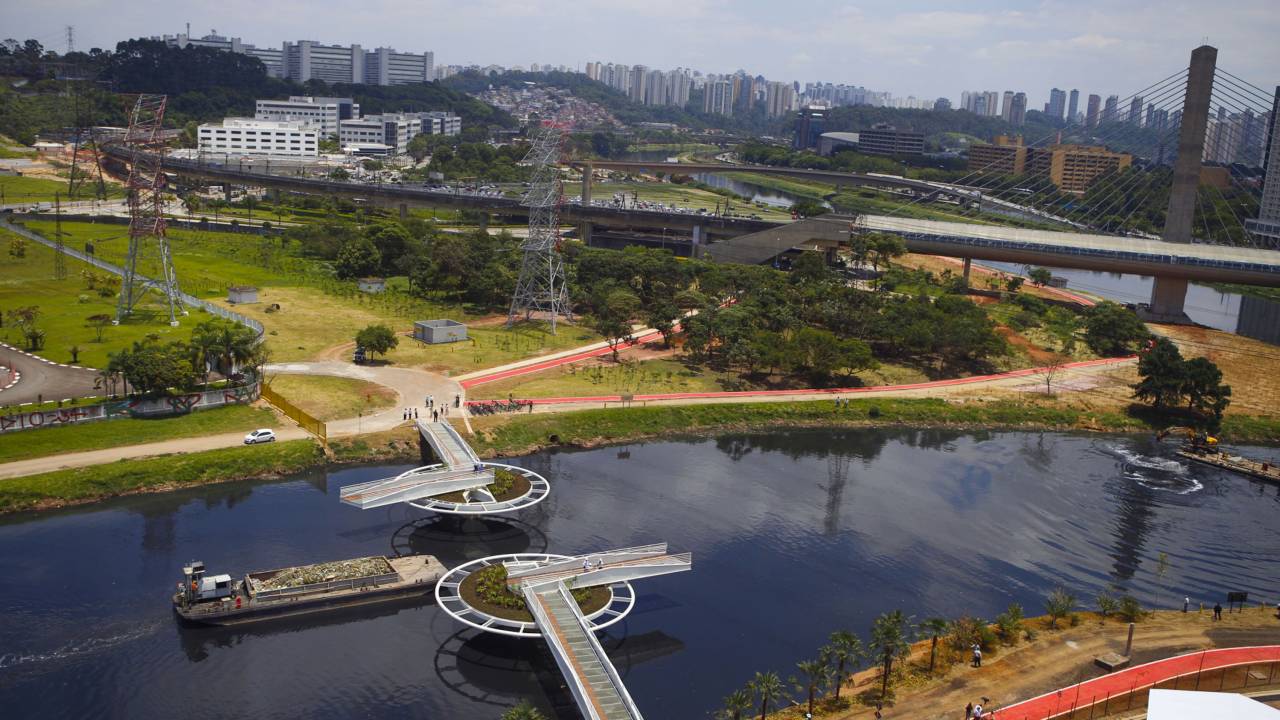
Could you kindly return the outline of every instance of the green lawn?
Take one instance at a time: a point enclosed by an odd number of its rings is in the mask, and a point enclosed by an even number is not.
[[[100,368],[106,365],[108,354],[127,347],[136,341],[154,333],[164,339],[188,339],[194,322],[183,322],[176,328],[169,326],[167,312],[152,293],[140,307],[140,312],[119,326],[106,326],[101,343],[96,340],[96,330],[88,326],[87,318],[101,313],[115,318],[116,300],[115,294],[105,298],[88,287],[82,273],[91,267],[71,257],[66,258],[67,278],[54,280],[54,251],[38,243],[26,240],[24,258],[18,259],[8,256],[9,243],[16,235],[0,229],[0,251],[4,252],[4,272],[0,274],[0,312],[20,306],[35,305],[41,311],[36,326],[46,332],[45,345],[38,353],[54,362],[71,363],[71,346],[80,347],[78,363],[85,366]],[[25,347],[25,341],[17,328],[8,323],[0,331],[0,338],[17,347]]]
[[[273,476],[297,472],[324,462],[324,457],[317,443],[308,439],[133,460],[125,460],[89,467],[70,469],[0,481],[0,513],[46,508],[89,502],[129,493],[165,490],[216,482]]]
[[[630,199],[634,192],[640,200],[674,205],[695,210],[701,208],[711,212],[719,206],[723,207],[726,201],[726,197],[706,190],[672,183],[644,182],[611,182],[597,181],[593,186],[593,198],[607,200],[615,193],[625,192]],[[729,199],[736,212],[760,215],[763,219],[778,220],[791,220],[790,212],[761,204],[748,203],[740,200]]]
[[[48,179],[20,176],[0,175],[0,191],[3,191],[4,204],[11,204],[53,201],[58,193],[65,199],[67,194],[68,186],[67,182]]]
[[[392,406],[397,400],[396,392],[384,386],[357,379],[329,376],[279,374],[270,377],[271,389],[283,396],[289,401],[312,416],[322,421],[353,418],[360,414],[366,415]]]
[[[228,407],[197,411],[187,415],[158,419],[137,419],[133,418],[60,426],[10,433],[0,434],[0,463],[75,452],[95,450],[176,439],[250,430],[262,427],[275,427],[279,425],[276,414],[269,409],[236,405]]]

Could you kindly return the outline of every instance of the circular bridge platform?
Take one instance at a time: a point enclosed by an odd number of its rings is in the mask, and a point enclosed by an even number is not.
[[[458,515],[487,515],[513,512],[534,506],[546,499],[550,491],[550,483],[543,476],[529,469],[499,463],[485,462],[483,466],[507,470],[522,476],[529,484],[529,490],[520,496],[504,500],[455,502],[431,497],[408,502],[413,507],[438,513]]]
[[[512,553],[481,558],[453,568],[436,584],[435,595],[439,606],[453,618],[469,626],[486,632],[522,638],[542,638],[536,622],[501,618],[473,607],[461,595],[462,582],[470,575],[485,568],[507,562],[549,562],[569,559],[573,556],[543,553]],[[611,626],[623,620],[635,605],[635,594],[630,582],[623,581],[609,584],[610,597],[603,607],[586,616],[589,630],[594,632]]]

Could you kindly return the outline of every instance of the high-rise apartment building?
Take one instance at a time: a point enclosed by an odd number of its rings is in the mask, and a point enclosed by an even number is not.
[[[1009,119],[1009,121],[1012,125],[1019,126],[1025,125],[1026,120],[1027,98],[1026,94],[1022,92],[1014,93]]]
[[[766,92],[765,105],[768,118],[781,117],[790,113],[794,104],[795,91],[792,84],[779,81],[771,81],[766,83]]]
[[[1100,96],[1095,94],[1089,94],[1087,104],[1086,119],[1085,123],[1088,128],[1096,128],[1100,120],[1101,100]]]
[[[1068,106],[1066,119],[1068,123],[1073,124],[1078,123],[1078,114],[1080,93],[1078,89],[1072,89],[1069,94]]]
[[[384,86],[420,83],[431,81],[434,77],[434,55],[430,52],[419,54],[398,52],[391,48],[383,47],[366,53],[364,67],[364,83]]]
[[[1011,122],[1011,114],[1014,92],[1012,91],[1004,91],[1001,107],[1001,117],[1006,122]]]
[[[1119,98],[1115,94],[1107,97],[1104,106],[1103,112],[1099,122],[1102,123],[1116,122],[1120,120],[1118,106]]]
[[[1280,247],[1280,86],[1276,86],[1269,127],[1266,136],[1263,164],[1265,172],[1263,190],[1257,219],[1246,221],[1246,228],[1261,242],[1271,247]]]
[[[1063,120],[1066,104],[1066,93],[1062,90],[1055,87],[1051,89],[1049,102],[1047,104],[1045,110],[1046,114],[1055,119]]]
[[[1128,114],[1126,119],[1129,124],[1138,125],[1142,125],[1142,112],[1144,101],[1143,96],[1135,96],[1130,102]]]
[[[636,65],[631,68],[630,79],[630,84],[628,90],[629,97],[633,102],[640,103],[644,103],[646,92],[648,76],[648,68],[643,65]]]
[[[704,93],[704,112],[730,116],[734,115],[733,94],[733,83],[729,80],[710,80],[705,84]]]

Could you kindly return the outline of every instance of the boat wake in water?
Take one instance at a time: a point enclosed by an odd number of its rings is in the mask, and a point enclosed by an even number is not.
[[[40,652],[30,651],[0,653],[0,670],[7,670],[27,666],[76,658],[109,649],[151,634],[158,629],[160,623],[154,622],[138,626],[110,635],[73,640],[56,649]]]
[[[1109,444],[1102,446],[1105,452],[1120,459],[1122,471],[1125,478],[1132,480],[1149,489],[1184,495],[1196,492],[1204,488],[1203,484],[1192,475],[1187,465],[1176,460],[1143,455],[1120,445]]]

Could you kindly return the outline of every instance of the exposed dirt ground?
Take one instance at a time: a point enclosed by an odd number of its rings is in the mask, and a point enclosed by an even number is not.
[[[1187,358],[1203,356],[1215,363],[1222,370],[1225,382],[1233,387],[1232,401],[1228,410],[1257,415],[1272,415],[1280,413],[1280,348],[1257,340],[1203,327],[1175,325],[1149,325],[1152,331],[1167,337],[1177,344],[1183,356]]]
[[[882,710],[884,718],[962,718],[965,704],[979,701],[984,695],[992,700],[985,707],[995,709],[1103,674],[1093,663],[1094,657],[1112,651],[1123,651],[1128,626],[1114,619],[1100,625],[1097,615],[1082,612],[1080,626],[1053,631],[1046,629],[1042,618],[1027,621],[1026,626],[1036,630],[1036,640],[985,655],[982,668],[973,668],[963,661],[935,674],[935,678],[909,678],[898,692],[897,703]],[[1222,622],[1213,622],[1211,611],[1197,612],[1162,611],[1137,624],[1132,661],[1137,664],[1206,648],[1280,644],[1280,622],[1272,606],[1264,611],[1254,606],[1241,613],[1224,614]],[[858,694],[879,686],[879,669],[860,672],[842,692]],[[929,642],[916,643],[910,662],[919,672],[928,666]],[[873,717],[874,708],[862,707],[821,716],[839,719]]]

